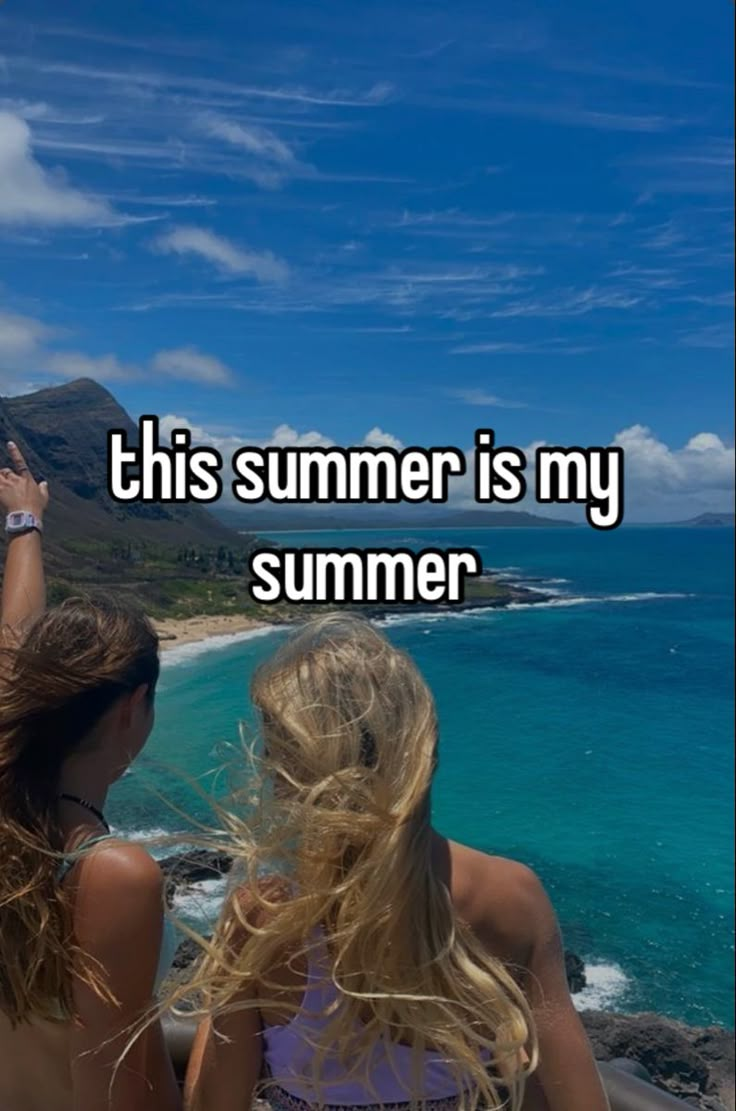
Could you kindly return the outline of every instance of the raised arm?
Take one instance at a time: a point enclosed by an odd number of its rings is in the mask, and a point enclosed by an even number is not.
[[[11,645],[17,643],[26,627],[45,610],[46,596],[40,532],[35,527],[22,532],[9,533],[2,590],[2,606],[0,614],[0,644]],[[41,523],[48,503],[48,487],[46,482],[37,483],[31,474],[23,456],[18,447],[12,442],[6,445],[12,466],[0,469],[0,511],[4,517],[12,513],[23,512],[31,513]]]

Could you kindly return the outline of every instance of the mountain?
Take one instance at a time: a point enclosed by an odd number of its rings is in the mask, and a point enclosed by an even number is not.
[[[0,446],[11,439],[20,446],[35,477],[48,480],[51,496],[45,523],[44,552],[49,581],[49,598],[53,603],[70,594],[96,586],[134,594],[153,615],[185,616],[245,609],[253,604],[247,591],[249,554],[253,543],[224,524],[199,505],[119,504],[107,492],[107,430],[124,428],[130,442],[137,443],[137,427],[108,391],[95,382],[85,379],[20,397],[0,398]]]
[[[469,529],[515,527],[543,528],[548,527],[573,527],[575,523],[568,520],[557,520],[519,510],[472,510],[427,509],[422,506],[407,505],[391,510],[375,506],[335,508],[326,511],[320,508],[310,509],[294,505],[267,508],[217,505],[213,509],[214,514],[229,527],[243,531],[258,530],[264,532],[357,529],[362,530],[411,528],[416,529],[464,528]]]
[[[736,515],[732,512],[717,513],[715,512],[704,512],[697,516],[684,521],[672,522],[670,526],[685,527],[729,527],[733,528],[736,522]]]
[[[107,390],[92,380],[80,379],[64,385],[17,397],[0,399],[0,443],[11,439],[19,444],[35,476],[47,478],[52,495],[48,517],[50,542],[88,538],[168,544],[214,544],[232,542],[234,536],[228,528],[200,506],[120,504],[112,500],[107,493],[107,431],[113,428],[125,430],[130,441],[137,442],[137,426]]]

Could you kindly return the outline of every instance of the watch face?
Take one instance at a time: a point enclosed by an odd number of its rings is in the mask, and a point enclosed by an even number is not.
[[[9,514],[7,520],[7,526],[11,528],[15,528],[23,526],[25,522],[25,513],[21,511],[14,511]]]

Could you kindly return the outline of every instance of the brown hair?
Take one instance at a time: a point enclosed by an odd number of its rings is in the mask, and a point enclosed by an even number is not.
[[[146,616],[126,603],[107,597],[69,598],[37,619],[18,647],[0,647],[4,683],[0,687],[0,957],[0,1010],[14,1025],[34,1018],[65,1019],[73,1015],[72,972],[83,975],[102,994],[104,988],[73,943],[69,903],[57,880],[62,839],[56,816],[56,797],[61,766],[70,755],[81,750],[100,719],[120,697],[146,683],[152,699],[159,671],[158,638]]]

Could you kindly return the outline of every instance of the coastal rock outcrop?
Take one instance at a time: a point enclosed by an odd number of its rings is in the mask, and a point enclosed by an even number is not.
[[[627,1014],[587,1011],[581,1016],[597,1058],[606,1061],[623,1058],[636,1060],[645,1067],[656,1085],[702,1111],[734,1111],[734,1051],[733,1034],[721,1027],[692,1027],[654,1013]]]
[[[229,873],[233,864],[233,858],[227,854],[204,849],[193,849],[184,853],[177,853],[158,861],[166,880],[167,903],[171,906],[176,892],[207,880],[220,879]]]

